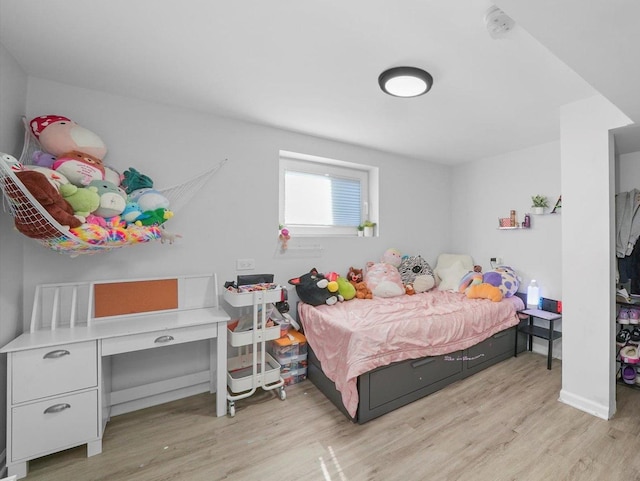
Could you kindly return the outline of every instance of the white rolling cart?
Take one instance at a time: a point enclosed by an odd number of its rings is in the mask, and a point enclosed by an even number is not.
[[[267,304],[279,302],[282,296],[282,286],[273,289],[239,293],[228,290],[224,291],[224,298],[231,306],[239,308],[253,307],[253,325],[251,330],[240,332],[228,331],[228,341],[231,346],[239,348],[239,355],[227,359],[227,391],[228,411],[232,418],[235,414],[235,401],[249,397],[255,393],[259,386],[264,390],[271,390],[278,389],[280,400],[286,400],[286,393],[284,387],[284,382],[280,374],[280,365],[266,350],[266,342],[280,337],[280,326],[266,327],[267,317]]]

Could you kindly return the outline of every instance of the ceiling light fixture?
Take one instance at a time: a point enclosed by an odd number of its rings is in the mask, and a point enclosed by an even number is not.
[[[381,89],[386,93],[393,96],[407,98],[419,96],[424,94],[430,90],[433,84],[433,77],[427,72],[421,69],[414,67],[396,67],[387,70],[381,73],[378,80]]]

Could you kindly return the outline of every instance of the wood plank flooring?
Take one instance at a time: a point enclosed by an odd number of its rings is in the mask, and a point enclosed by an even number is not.
[[[625,481],[640,480],[640,390],[618,385],[618,412],[612,420],[606,422],[556,401],[561,387],[561,363],[554,359],[552,371],[547,371],[545,356],[527,352],[450,386],[441,391],[363,425],[352,424],[308,380],[287,388],[287,399],[281,402],[274,393],[259,390],[253,397],[236,402],[236,417],[215,418],[215,395],[204,394],[113,418],[106,427],[102,454],[87,459],[85,446],[31,461],[27,481],[125,480],[129,481],[304,480],[344,481],[413,480],[533,481],[544,480]]]

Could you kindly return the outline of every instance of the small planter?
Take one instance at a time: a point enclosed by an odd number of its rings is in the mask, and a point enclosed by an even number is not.
[[[373,237],[374,229],[374,227],[365,226],[364,229],[364,237]]]
[[[357,233],[358,237],[363,237],[364,235],[364,230],[358,230]]]
[[[532,213],[536,215],[540,215],[544,214],[544,207],[532,207]]]

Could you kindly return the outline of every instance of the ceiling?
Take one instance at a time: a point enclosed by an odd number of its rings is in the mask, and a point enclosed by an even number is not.
[[[580,26],[588,9],[588,26],[609,26],[622,17],[626,30],[639,18],[637,2],[618,0],[590,0],[596,5],[624,5],[629,11],[603,16],[603,10],[585,8],[583,0],[553,1],[519,2],[515,0],[498,0],[502,9],[512,8],[516,26],[504,39],[491,39],[482,20],[491,0],[406,0],[400,3],[381,0],[326,0],[320,1],[280,0],[181,0],[1,0],[0,5],[0,41],[29,75],[80,87],[148,100],[365,146],[419,159],[453,165],[559,139],[559,106],[597,94],[591,84],[622,108],[628,93],[610,71],[600,72],[599,61],[630,70],[609,48],[617,44],[610,41],[595,53],[580,41],[585,37],[591,42],[611,34],[606,29],[594,38]],[[434,76],[434,86],[428,94],[410,100],[383,95],[377,84],[378,75],[386,68],[407,65],[422,67]],[[636,96],[627,116],[640,119],[640,96]],[[640,86],[640,62],[635,63],[630,81]],[[546,8],[563,12],[547,22]],[[623,34],[615,34],[617,42],[625,40]],[[551,51],[566,57],[561,62]]]

